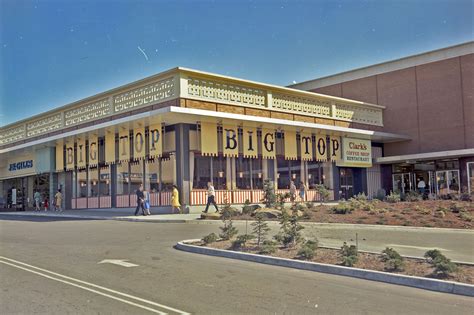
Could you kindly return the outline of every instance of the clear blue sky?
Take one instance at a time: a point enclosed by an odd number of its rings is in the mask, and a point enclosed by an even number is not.
[[[91,0],[87,1],[57,0],[0,0],[0,126],[71,102],[176,66],[180,66],[280,85],[286,85],[405,56],[469,41],[473,39],[473,1],[456,0],[336,1],[159,1]]]

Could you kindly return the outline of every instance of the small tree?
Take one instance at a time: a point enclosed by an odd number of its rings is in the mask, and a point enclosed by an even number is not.
[[[271,208],[275,206],[276,202],[276,198],[274,185],[273,181],[269,180],[270,179],[265,179],[263,183],[263,189],[264,193],[263,198],[262,200],[265,205],[267,208]]]
[[[255,215],[256,221],[252,223],[253,229],[252,234],[256,237],[257,241],[257,245],[260,249],[260,244],[265,240],[267,235],[270,230],[267,223],[264,220],[265,217],[263,213],[258,213]]]
[[[280,231],[275,237],[276,240],[281,243],[286,247],[294,246],[300,242],[302,237],[300,231],[305,228],[299,223],[299,218],[296,210],[290,216],[286,211],[282,211],[282,215],[280,217]]]
[[[232,215],[233,215],[233,211],[231,207],[229,206],[230,207],[225,207],[222,209],[222,213],[221,217],[224,224],[224,226],[220,228],[222,232],[218,235],[224,240],[229,240],[233,238],[234,236],[238,234],[238,230],[233,226]]]

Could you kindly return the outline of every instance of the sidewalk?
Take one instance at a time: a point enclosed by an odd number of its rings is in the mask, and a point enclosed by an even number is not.
[[[73,210],[65,210],[61,212],[53,211],[22,211],[0,212],[0,216],[4,215],[15,216],[29,216],[46,217],[69,218],[81,219],[102,220],[138,221],[139,222],[152,222],[175,223],[184,223],[190,221],[196,220],[200,218],[200,214],[154,214],[147,216],[140,215],[136,216],[134,214],[134,209],[123,209],[116,208],[112,209],[95,209]]]

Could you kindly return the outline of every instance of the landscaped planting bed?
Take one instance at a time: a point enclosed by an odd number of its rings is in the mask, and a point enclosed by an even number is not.
[[[470,284],[474,284],[474,266],[469,265],[457,264],[457,270],[451,274],[447,275],[442,275],[435,273],[435,267],[425,259],[403,258],[403,270],[395,270],[387,269],[382,254],[359,252],[357,256],[357,260],[352,267],[370,270],[390,272],[406,275],[431,278]],[[286,248],[282,246],[276,246],[276,251],[273,253],[266,252],[265,255],[276,257],[302,260],[320,263],[338,265],[343,265],[343,256],[340,250],[320,247],[315,250],[315,256],[311,259],[303,259],[298,253],[301,247],[299,246],[290,248]],[[237,249],[232,245],[233,241],[227,241],[221,240],[208,244],[202,242],[198,242],[193,245],[207,246],[212,248],[228,250],[235,250],[248,253],[261,254],[261,249],[258,248],[254,242],[249,242],[246,246]]]

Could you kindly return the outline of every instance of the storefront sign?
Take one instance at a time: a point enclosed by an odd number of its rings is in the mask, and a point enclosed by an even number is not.
[[[244,127],[243,130],[243,156],[247,158],[257,158],[258,156],[257,141],[257,132],[256,128],[248,127]]]
[[[285,131],[284,136],[284,143],[285,159],[288,160],[297,160],[297,151],[296,132],[294,131]]]
[[[85,136],[81,136],[81,137],[77,139],[76,148],[77,167],[82,169],[85,168],[86,168],[86,141]]]
[[[224,125],[223,128],[223,152],[224,156],[235,157],[239,156],[238,155],[238,130],[237,126],[228,125]]]
[[[143,127],[137,127],[139,128],[134,128],[133,133],[133,141],[132,139],[133,147],[133,155],[134,159],[144,159],[146,154],[146,150],[145,145],[146,141],[145,136],[145,128]]]
[[[338,163],[338,166],[361,167],[371,167],[372,165],[371,143],[370,140],[366,140],[350,138],[343,138],[343,159],[342,163]]]
[[[201,154],[205,156],[217,156],[218,152],[217,128],[217,126],[215,123],[210,123],[202,122],[201,125],[200,137],[201,145]]]
[[[119,132],[119,155],[118,160],[121,161],[126,161],[130,160],[130,133],[128,129],[129,128],[122,128]]]
[[[99,153],[98,146],[99,142],[98,141],[98,137],[96,133],[93,134],[89,134],[89,141],[88,156],[89,164],[90,166],[94,166],[98,165],[99,157],[98,151]]]
[[[22,161],[14,163],[10,163],[9,166],[9,171],[12,172],[25,169],[32,168],[33,166],[33,160],[28,160],[26,161]]]
[[[111,164],[115,163],[116,158],[115,155],[115,133],[113,129],[111,130],[107,130],[105,134],[105,161],[107,164]]]
[[[158,123],[152,124],[149,127],[148,139],[149,137],[149,156],[152,157],[160,157],[162,156],[163,144],[163,138],[162,133],[161,122],[156,122]]]
[[[64,146],[63,141],[62,139],[57,141],[55,151],[56,171],[59,172],[64,170]]]
[[[301,159],[307,161],[309,161],[313,159],[313,146],[312,137],[311,133],[301,133],[300,136]]]
[[[71,170],[74,169],[75,165],[74,150],[74,139],[72,138],[68,138],[66,141],[66,152],[65,150],[66,156],[65,155],[66,163],[66,168],[67,170]]]
[[[326,135],[317,135],[316,138],[316,160],[322,162],[326,161],[327,159],[327,150]]]
[[[275,140],[275,134],[274,130],[266,129],[262,129],[262,134],[261,138],[262,146],[262,158],[267,159],[274,159],[276,155]]]
[[[341,158],[341,148],[340,137],[334,136],[329,137],[330,159],[332,161],[339,161]]]

